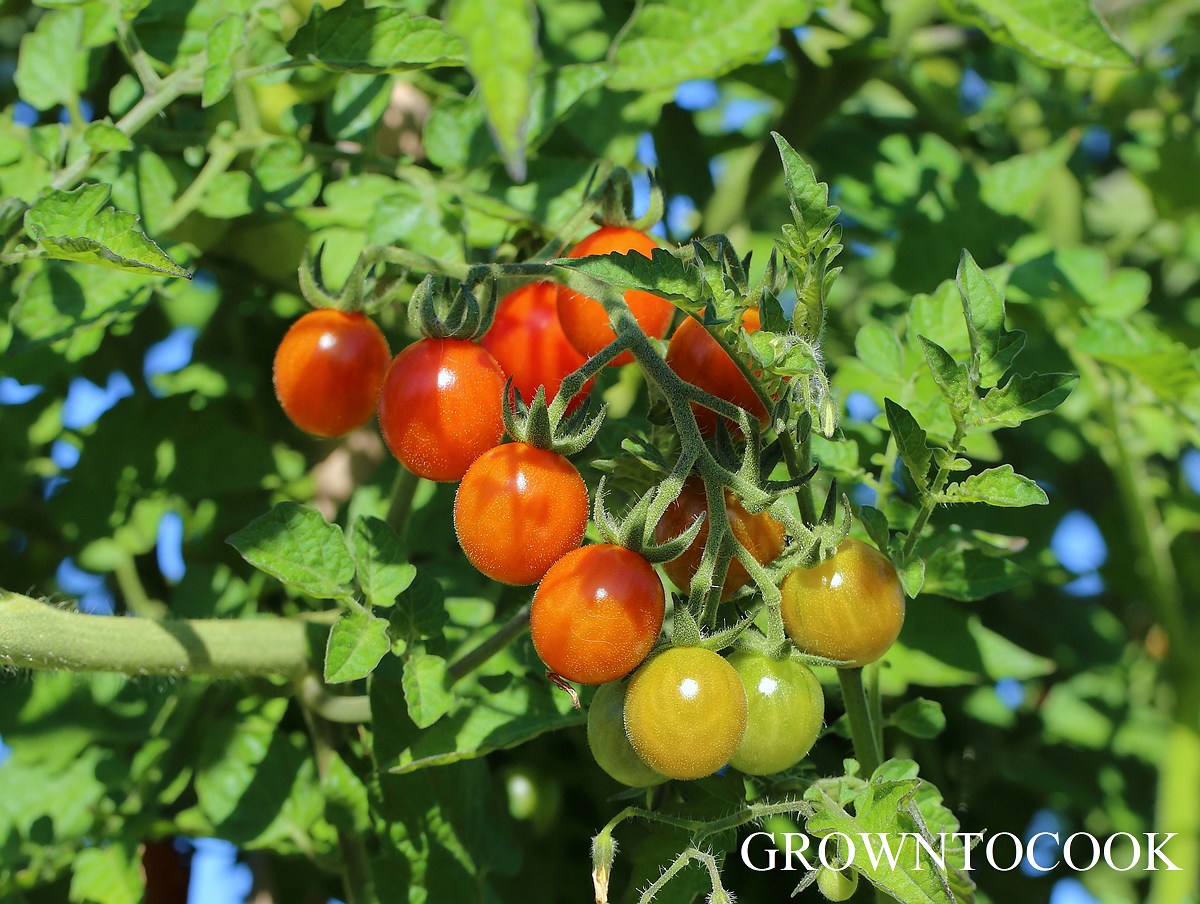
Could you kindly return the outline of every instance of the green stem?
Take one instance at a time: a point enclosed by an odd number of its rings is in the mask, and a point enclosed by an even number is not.
[[[416,492],[422,479],[400,464],[391,490],[386,521],[403,541],[406,537],[413,510],[413,506]]]
[[[447,675],[452,683],[459,680],[481,666],[527,630],[529,621],[530,603],[526,603],[502,626],[485,640],[451,664],[447,669]]]
[[[1177,833],[1164,850],[1180,871],[1157,870],[1152,878],[1148,904],[1173,904],[1184,901],[1195,901],[1200,887],[1200,789],[1200,677],[1193,673],[1188,680],[1180,682],[1176,689],[1177,697],[1158,781],[1157,800],[1154,827],[1156,831]]]
[[[229,620],[183,620],[96,616],[62,610],[18,594],[0,590],[0,663],[18,668],[83,672],[114,672],[132,675],[202,676],[220,678],[245,678],[261,676],[296,677],[322,661],[329,627],[297,619],[275,617]]]
[[[317,716],[329,722],[356,724],[369,722],[372,716],[369,697],[363,695],[349,696],[334,694],[315,674],[307,674],[298,684],[296,688],[297,697],[303,705]]]
[[[168,233],[177,226],[199,206],[213,181],[225,172],[236,158],[237,152],[236,146],[221,140],[213,149],[208,159],[198,174],[185,191],[180,195],[158,223],[158,230],[163,233]]]
[[[161,618],[168,614],[167,608],[161,601],[150,598],[138,574],[136,562],[130,554],[119,559],[114,568],[114,575],[128,610],[134,615],[151,618]]]
[[[964,431],[959,424],[949,446],[948,453],[944,458],[938,469],[927,493],[923,496],[921,508],[907,536],[901,551],[901,562],[907,564],[914,554],[922,532],[937,504],[950,473],[950,465],[960,452]]]
[[[863,778],[869,779],[882,762],[882,751],[873,725],[863,679],[861,667],[839,669],[838,674],[847,715],[849,720],[855,756],[861,766]]]

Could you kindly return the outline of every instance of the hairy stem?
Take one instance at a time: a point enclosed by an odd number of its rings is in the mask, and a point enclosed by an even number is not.
[[[850,727],[855,755],[862,769],[863,778],[869,779],[882,762],[882,754],[875,729],[872,724],[870,709],[863,681],[862,667],[838,669],[838,674]]]

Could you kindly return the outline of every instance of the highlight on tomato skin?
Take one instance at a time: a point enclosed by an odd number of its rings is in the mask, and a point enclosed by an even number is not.
[[[628,683],[614,680],[599,687],[588,708],[587,733],[588,744],[597,765],[613,779],[627,786],[641,788],[654,786],[667,781],[667,777],[653,770],[637,755],[627,736],[624,723],[624,704]]]
[[[601,303],[564,286],[559,286],[557,292],[558,315],[564,331],[570,343],[585,357],[594,356],[616,338],[607,313]],[[658,245],[653,238],[640,231],[626,227],[603,226],[571,248],[566,257],[576,258],[619,252],[625,253],[636,252],[648,258]],[[624,295],[624,299],[641,329],[649,336],[661,339],[666,335],[676,309],[672,303],[651,293],[629,289]],[[626,350],[609,363],[611,367],[633,362],[633,356]]]
[[[744,374],[721,346],[697,319],[689,317],[682,321],[670,340],[665,361],[681,379],[719,398],[745,409],[765,427],[769,422],[770,414]],[[692,402],[692,409],[701,432],[706,435],[715,434],[718,415],[710,409]],[[748,309],[743,314],[742,325],[748,333],[756,332],[762,327],[757,309]],[[735,431],[736,425],[726,418],[726,426]]]
[[[745,735],[730,761],[730,766],[746,774],[769,775],[789,769],[807,755],[818,738],[824,722],[825,702],[822,688],[813,670],[796,658],[776,659],[761,653],[738,649],[730,653],[726,659],[737,673],[747,693],[748,713]]]
[[[568,340],[559,319],[557,302],[558,288],[554,283],[542,281],[525,285],[504,296],[497,306],[492,325],[479,342],[497,361],[525,402],[531,402],[539,386],[544,386],[547,404],[553,401],[564,378],[586,363],[586,359]],[[582,405],[595,382],[594,378],[587,380],[582,389],[567,405],[568,413]]]
[[[590,685],[601,684],[621,678],[641,664],[656,643],[665,615],[666,593],[658,574],[645,558],[623,547],[608,543],[583,546],[560,558],[546,573],[535,592],[530,613],[530,628],[533,645],[546,666],[564,679]]]
[[[496,360],[481,346],[464,340],[426,338],[413,343],[398,354],[387,371],[379,399],[379,420],[384,439],[394,456],[415,475],[434,481],[459,481],[476,458],[500,443],[504,430],[501,406],[506,378]]]
[[[577,469],[563,455],[518,442],[496,446],[475,460],[464,475],[456,493],[453,516],[455,531],[465,554],[474,567],[492,579],[511,585],[528,585],[539,581],[556,561],[581,544],[588,519],[589,501],[587,489]]]
[[[285,413],[298,428],[316,437],[329,438],[341,436],[365,424],[375,412],[382,383],[391,359],[387,341],[377,325],[363,313],[318,309],[306,313],[292,324],[278,346],[273,362],[272,374],[276,397]]]

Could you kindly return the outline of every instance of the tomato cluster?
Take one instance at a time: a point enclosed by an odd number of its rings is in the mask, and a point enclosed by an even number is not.
[[[807,755],[824,723],[824,698],[815,674],[800,658],[802,653],[852,667],[877,660],[897,638],[904,617],[904,594],[888,558],[856,539],[848,539],[828,562],[790,572],[781,583],[783,626],[794,647],[773,657],[744,647],[723,656],[703,646],[674,645],[654,654],[666,614],[667,593],[655,567],[641,553],[612,543],[582,544],[589,513],[588,489],[575,466],[541,439],[503,443],[506,380],[528,404],[542,387],[549,405],[565,379],[616,337],[604,307],[596,300],[551,283],[531,283],[499,301],[491,328],[478,343],[454,338],[420,338],[392,358],[380,329],[363,314],[321,309],[302,316],[283,337],[274,362],[274,385],[283,410],[301,429],[320,437],[336,437],[363,425],[376,410],[386,445],[409,472],[433,481],[460,481],[454,501],[454,528],[467,559],[484,575],[508,585],[537,585],[529,612],[532,644],[552,674],[584,685],[599,685],[588,715],[588,741],[599,766],[620,782],[637,787],[706,776],[728,765],[748,775],[768,775],[789,769]],[[670,340],[665,361],[681,379],[742,408],[765,425],[769,412],[745,373],[697,319],[685,318]],[[654,527],[655,543],[668,544],[705,518],[690,545],[662,568],[684,594],[700,568],[709,531],[706,486],[693,476]],[[784,551],[785,527],[768,512],[750,514],[734,494],[724,491],[725,518],[734,539],[764,566]],[[606,225],[569,250],[572,257],[619,252],[651,255],[656,242],[637,230]],[[657,338],[666,336],[675,308],[658,296],[630,290],[624,297],[643,331]],[[746,568],[735,558],[724,577],[720,599],[729,599],[751,580]],[[712,435],[719,421],[715,411],[692,405],[701,433]],[[759,329],[758,311],[747,310],[741,324],[749,333]],[[592,380],[569,402],[568,410],[583,403]],[[612,364],[633,360],[624,352]]]

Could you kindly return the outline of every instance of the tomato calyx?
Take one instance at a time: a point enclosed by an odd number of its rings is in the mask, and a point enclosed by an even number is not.
[[[397,301],[403,288],[403,281],[398,280],[380,291],[376,291],[378,286],[374,271],[378,262],[368,250],[360,253],[341,289],[335,294],[325,287],[319,276],[325,246],[323,242],[313,254],[306,249],[298,270],[298,281],[301,295],[310,306],[317,309],[328,308],[350,313],[355,312],[374,313],[384,307]]]
[[[506,431],[515,439],[537,448],[553,451],[565,456],[575,455],[589,445],[599,432],[607,411],[607,405],[603,403],[594,415],[586,403],[570,414],[566,414],[567,401],[572,397],[562,390],[553,403],[547,404],[544,387],[538,387],[534,398],[527,403],[513,385],[513,377],[508,377],[504,393],[506,403],[501,407]],[[586,365],[562,383],[569,391],[572,387],[566,382],[586,370]]]
[[[598,190],[597,208],[592,218],[598,226],[611,226],[635,229],[644,232],[663,219],[665,211],[665,197],[653,169],[647,173],[649,184],[648,207],[641,216],[633,217],[633,186],[629,171],[619,167],[614,169]]]
[[[409,322],[415,331],[428,338],[477,340],[490,328],[499,296],[495,275],[488,273],[467,282],[459,283],[457,289],[452,290],[450,280],[428,275],[414,289],[407,306]]]
[[[667,505],[678,495],[683,483],[673,475],[644,493],[623,518],[613,515],[606,504],[607,480],[606,474],[600,480],[596,489],[593,507],[593,521],[606,541],[626,548],[640,555],[652,564],[660,564],[675,558],[688,548],[702,527],[703,519],[698,519],[677,537],[660,543],[655,540],[655,527]]]

